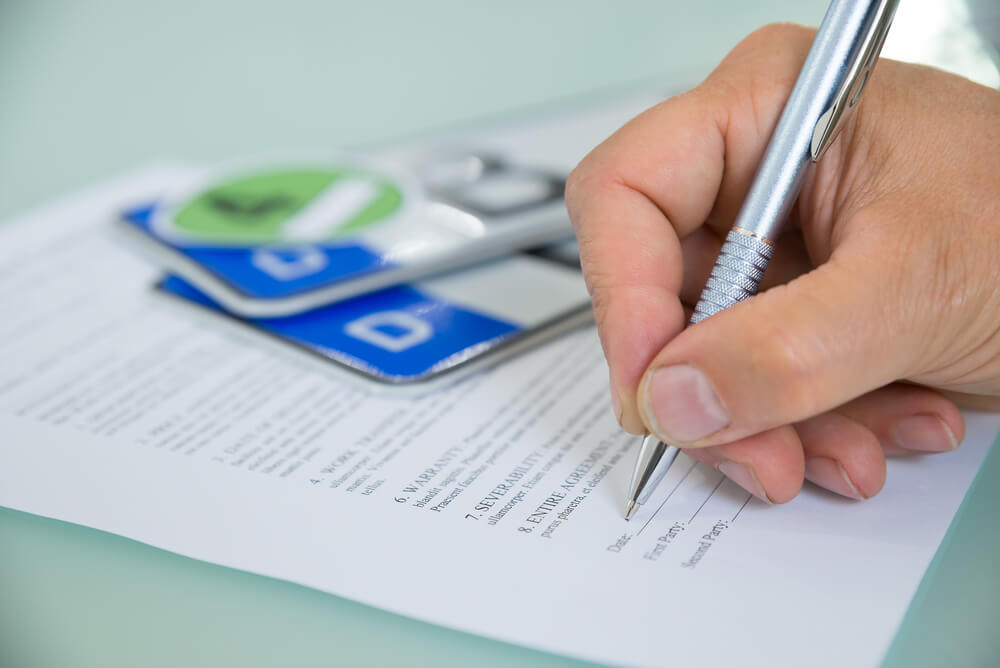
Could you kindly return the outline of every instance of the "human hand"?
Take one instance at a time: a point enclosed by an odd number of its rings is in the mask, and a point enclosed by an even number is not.
[[[591,152],[570,175],[566,200],[580,245],[581,258],[610,375],[613,402],[619,422],[631,433],[648,431],[718,469],[764,501],[785,502],[797,495],[804,478],[852,499],[873,497],[885,483],[885,456],[952,451],[961,442],[965,425],[955,402],[1000,409],[1000,93],[937,70],[885,60],[878,64],[856,113],[809,175],[757,295],[686,330],[684,326],[745,194],[813,38],[814,30],[779,24],[759,30],[738,45],[700,86],[644,112]]]

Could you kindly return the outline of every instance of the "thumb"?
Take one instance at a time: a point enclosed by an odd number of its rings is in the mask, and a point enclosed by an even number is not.
[[[906,335],[921,329],[903,321],[912,318],[912,310],[901,308],[898,291],[886,278],[886,258],[874,259],[871,246],[844,242],[824,264],[789,283],[772,288],[684,330],[657,355],[645,373],[639,386],[638,403],[643,421],[651,432],[668,442],[689,447],[726,443],[769,429],[802,421],[904,376],[920,342]]]

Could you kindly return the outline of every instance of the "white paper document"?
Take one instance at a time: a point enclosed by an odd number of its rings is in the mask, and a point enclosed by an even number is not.
[[[638,442],[618,429],[609,406],[606,369],[594,329],[584,329],[434,394],[412,399],[373,395],[278,342],[175,302],[151,289],[157,273],[112,239],[109,221],[116,208],[154,193],[171,179],[172,168],[146,170],[0,230],[0,505],[109,531],[195,558],[292,581],[423,620],[548,651],[614,664],[658,666],[865,666],[879,663],[949,523],[1000,427],[997,415],[967,415],[967,441],[952,454],[891,460],[886,490],[872,500],[856,503],[810,487],[788,505],[767,507],[718,473],[681,456],[653,497],[630,523],[621,519],[625,492]]]

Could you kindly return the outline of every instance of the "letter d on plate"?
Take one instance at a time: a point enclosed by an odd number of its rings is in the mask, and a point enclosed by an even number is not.
[[[252,264],[258,269],[275,279],[283,282],[295,280],[318,272],[326,267],[328,263],[327,256],[313,245],[295,248],[279,249],[259,249],[254,251],[251,260]]]
[[[433,330],[430,324],[404,311],[385,311],[367,315],[349,323],[344,327],[344,331],[350,336],[394,353],[398,353],[425,342],[431,338]]]

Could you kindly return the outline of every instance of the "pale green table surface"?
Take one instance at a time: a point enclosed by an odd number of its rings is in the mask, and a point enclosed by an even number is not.
[[[826,3],[820,0],[551,2],[270,2],[39,2],[0,0],[0,219],[63,193],[154,159],[217,160],[276,149],[357,144],[464,124],[644,80],[655,80],[676,69],[706,69],[752,28],[777,19],[817,24]],[[102,532],[0,509],[0,667],[313,666],[350,665],[450,666],[571,665],[577,662],[421,623],[308,589],[191,560]],[[927,574],[887,658],[887,666],[1000,666],[1000,452],[995,447]]]

